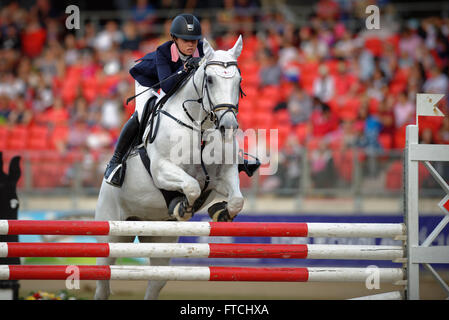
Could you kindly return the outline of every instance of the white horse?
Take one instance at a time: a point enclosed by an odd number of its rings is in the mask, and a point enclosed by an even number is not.
[[[223,212],[227,213],[224,220],[231,221],[242,210],[244,202],[240,189],[237,163],[200,163],[192,161],[207,150],[208,138],[219,133],[224,146],[231,145],[231,149],[236,150],[235,134],[225,134],[230,131],[234,133],[238,126],[236,115],[240,92],[241,76],[236,62],[242,50],[243,43],[241,35],[232,49],[225,51],[220,50],[214,51],[208,42],[204,40],[204,57],[195,73],[175,94],[168,99],[159,114],[159,129],[152,144],[145,137],[143,142],[150,158],[152,176],[149,175],[139,157],[131,154],[126,163],[127,170],[122,187],[116,188],[103,181],[100,191],[95,214],[95,220],[107,220],[111,221],[130,220],[156,221],[169,220],[189,220],[194,213],[209,204],[216,196],[221,195],[227,198],[227,202],[222,202],[212,212],[213,220],[223,220]],[[144,299],[157,299],[159,293],[167,281],[149,281]],[[107,299],[110,294],[110,283],[106,280],[98,280],[94,299]],[[160,189],[171,191],[179,191],[186,197],[173,200],[170,204],[170,214]],[[195,134],[199,135],[202,130],[206,147],[188,143],[193,139],[185,139],[184,142],[174,141],[174,137],[184,137],[193,138]],[[122,236],[97,237],[99,242],[133,242],[134,237]],[[139,237],[139,242],[177,242],[179,237]],[[150,258],[150,265],[169,265],[171,258]],[[97,258],[97,265],[110,265],[115,263],[116,258]],[[201,205],[194,207],[195,201],[206,192],[210,193]],[[174,148],[180,148],[189,152],[176,153]]]

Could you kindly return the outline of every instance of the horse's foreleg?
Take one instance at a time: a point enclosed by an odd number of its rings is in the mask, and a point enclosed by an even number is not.
[[[96,280],[96,289],[94,297],[95,300],[104,300],[108,299],[111,293],[110,284],[110,280]],[[97,240],[100,243],[104,242],[105,243],[109,243],[132,242],[134,239],[134,237],[112,236],[106,237],[98,237]],[[96,259],[96,265],[112,265],[116,263],[116,258],[103,257]]]
[[[243,208],[244,203],[244,199],[240,189],[240,184],[238,168],[236,165],[233,165],[226,167],[223,176],[222,181],[224,185],[228,192],[228,201],[227,208],[231,217],[235,217]]]
[[[215,204],[209,208],[209,214],[214,221],[232,221],[235,216],[243,209],[244,201],[243,195],[240,190],[239,179],[239,175],[237,166],[233,165],[224,168],[223,174],[217,187],[217,191],[227,196],[227,203],[223,202]]]
[[[110,280],[97,280],[96,283],[96,289],[94,297],[95,300],[107,300],[109,297],[111,293],[110,282]],[[97,258],[97,265],[111,265],[115,264],[116,258]]]
[[[157,187],[162,189],[169,190],[177,191],[181,190],[187,198],[189,205],[193,205],[195,201],[201,194],[201,189],[198,181],[188,174],[182,169],[176,165],[168,161],[161,160],[159,164],[151,170],[158,173],[154,177],[154,181]]]
[[[198,181],[188,174],[182,169],[176,165],[168,161],[161,160],[160,163],[152,167],[152,172],[157,172],[157,175],[154,175],[154,181],[156,186],[161,189],[176,191],[181,191],[186,197],[187,202],[186,204],[185,212],[179,213],[180,207],[180,202],[177,203],[174,212],[174,214],[178,220],[188,220],[193,214],[192,208],[194,203],[201,193],[201,189]]]
[[[167,281],[165,280],[152,280],[148,282],[148,286],[145,295],[145,300],[156,300]],[[166,243],[173,243],[178,241],[178,237],[139,237],[140,242]],[[171,258],[149,258],[149,266],[169,266]]]

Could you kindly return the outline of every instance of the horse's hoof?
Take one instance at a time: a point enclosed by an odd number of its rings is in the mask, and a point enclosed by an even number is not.
[[[175,198],[170,202],[168,210],[169,215],[179,221],[186,221],[192,218],[193,214],[193,209],[192,207],[187,205],[187,200],[185,196],[181,196]]]
[[[231,222],[233,221],[233,217],[231,217],[227,209],[227,203],[226,201],[222,201],[214,204],[208,208],[208,212],[211,219],[215,222]]]

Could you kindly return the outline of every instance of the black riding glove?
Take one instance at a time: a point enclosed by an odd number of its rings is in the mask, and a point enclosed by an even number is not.
[[[199,63],[201,59],[202,58],[196,57],[191,57],[185,62],[184,66],[187,70],[191,70],[196,69],[199,67]]]

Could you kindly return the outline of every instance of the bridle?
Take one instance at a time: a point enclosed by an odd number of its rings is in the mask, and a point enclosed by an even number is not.
[[[218,65],[226,68],[229,66],[236,66],[240,75],[241,73],[237,61],[233,61],[227,62],[212,60],[214,61],[207,61],[204,70],[203,87],[206,92],[209,104],[210,115],[214,115],[210,118],[215,124],[217,130],[221,120],[226,113],[231,112],[233,113],[234,117],[236,117],[238,110],[238,105],[230,104],[213,104],[210,96],[208,82],[206,81],[207,77],[207,73],[206,71],[208,66],[214,65]],[[225,110],[225,111],[219,118],[216,116],[216,112],[220,111]],[[244,94],[242,90],[240,83],[239,86],[239,92],[242,97]],[[204,103],[204,99],[202,103]],[[203,108],[204,110],[204,104]]]
[[[204,69],[204,75],[201,90],[199,90],[197,85],[193,76],[194,72],[192,74],[193,85],[199,98],[197,99],[187,99],[182,103],[182,107],[187,116],[192,123],[196,123],[196,121],[188,111],[185,105],[188,102],[196,102],[200,104],[206,115],[200,123],[200,127],[199,131],[203,132],[202,126],[207,119],[215,123],[215,129],[219,129],[220,123],[221,120],[226,113],[232,112],[235,118],[238,112],[238,105],[230,104],[215,104],[212,102],[207,79],[207,67],[213,65],[218,65],[226,68],[232,66],[236,66],[240,74],[240,70],[236,61],[225,62],[213,60],[206,62]],[[167,116],[175,121],[179,124],[193,130],[199,130],[192,125],[187,124],[173,116],[161,108],[159,112]],[[239,83],[239,93],[241,98],[245,95]],[[216,112],[220,111],[225,110],[225,112],[219,117],[217,117]],[[204,98],[206,96],[210,108],[206,108]]]

